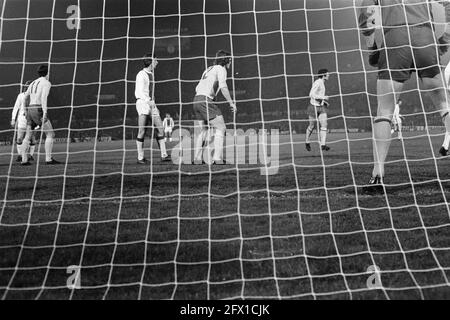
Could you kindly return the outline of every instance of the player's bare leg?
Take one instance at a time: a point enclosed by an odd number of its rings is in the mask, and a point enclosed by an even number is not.
[[[147,129],[147,127],[149,116],[144,114],[140,114],[138,118],[138,132],[137,136],[136,141],[138,156],[138,163],[141,164],[145,164],[146,160],[144,156],[144,140]]]
[[[368,183],[372,185],[381,185],[384,174],[384,170],[385,162],[390,145],[391,139],[391,128],[392,116],[394,111],[396,99],[396,93],[399,93],[403,89],[403,84],[397,81],[385,80],[377,80],[377,91],[378,103],[377,116],[375,119],[373,127],[373,147],[374,167],[372,173],[372,177]]]
[[[327,127],[327,115],[325,112],[321,112],[318,118],[320,126],[320,129],[319,134],[321,150],[327,151],[331,148],[330,147],[326,145]]]
[[[445,85],[441,74],[437,74],[434,78],[423,78],[422,82],[425,88],[425,89],[429,90],[430,97],[437,111],[439,111],[446,129],[446,132],[443,144],[440,149],[439,152],[442,156],[446,156],[448,152],[449,148],[450,139],[449,134],[450,136],[450,107],[447,99],[450,99],[450,96],[447,98],[447,90],[445,89]]]
[[[223,158],[223,154],[224,138],[226,130],[226,127],[224,119],[222,115],[220,115],[209,121],[211,126],[215,128],[214,141],[214,152],[212,160],[213,160],[213,164],[224,164],[225,162]]]
[[[208,130],[206,125],[204,121],[202,120],[195,120],[194,123],[194,133],[195,135],[194,140],[195,138],[194,144],[195,142],[194,149],[194,164],[202,164],[203,162],[203,150]]]
[[[310,138],[316,126],[316,120],[314,117],[310,116],[309,117],[309,124],[306,130],[306,134],[305,145],[307,151],[311,151],[310,140]]]
[[[43,123],[42,128],[42,129],[45,134],[46,138],[45,143],[46,163],[46,164],[51,165],[55,164],[59,164],[61,163],[53,159],[52,154],[53,149],[53,145],[55,134],[50,120],[48,120]]]

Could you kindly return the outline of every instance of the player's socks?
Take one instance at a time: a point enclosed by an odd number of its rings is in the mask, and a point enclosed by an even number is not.
[[[21,144],[18,143],[16,144],[17,152],[20,156],[22,152],[21,153],[22,142]]]
[[[138,156],[138,160],[140,160],[144,159],[144,152],[143,148],[144,144],[144,139],[142,138],[137,138],[136,141]]]
[[[30,144],[29,152],[30,158],[34,156],[35,148],[35,144],[31,145]]]
[[[21,153],[22,163],[24,163],[28,162],[28,158],[29,142],[26,138],[22,143],[21,148]]]
[[[373,127],[374,133],[374,144],[373,148],[374,160],[374,167],[372,175],[374,177],[378,176],[380,177],[384,176],[384,166],[391,140],[391,123],[389,119],[383,118],[376,119]]]
[[[207,130],[203,130],[195,137],[194,156],[194,161],[200,161],[201,163],[202,159],[203,149],[204,143],[205,137],[206,139]]]
[[[442,145],[443,148],[447,150],[449,149],[450,141],[450,132],[446,132],[445,134],[444,141]]]
[[[52,157],[53,141],[53,137],[47,136],[45,142],[45,148],[46,158],[46,162],[50,162],[52,161]]]
[[[157,138],[157,143],[158,143],[161,154],[161,158],[166,158],[168,156],[166,148],[166,146],[164,138]]]
[[[320,140],[320,144],[321,146],[325,146],[326,145],[327,129],[325,128],[321,128],[319,134]]]
[[[222,161],[223,159],[223,154],[224,136],[224,132],[221,130],[217,130],[216,128],[216,131],[214,139],[214,150],[213,161]]]
[[[314,129],[315,128],[310,128],[310,126],[308,126],[306,132],[306,139],[305,143],[308,144],[310,143],[310,138],[312,133]]]

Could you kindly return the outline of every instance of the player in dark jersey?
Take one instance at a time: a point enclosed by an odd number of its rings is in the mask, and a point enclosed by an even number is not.
[[[422,82],[424,89],[428,91],[435,107],[440,113],[444,122],[447,132],[450,132],[450,119],[449,114],[450,108],[447,103],[446,92],[440,65],[440,56],[447,51],[450,40],[450,28],[436,41],[432,24],[433,18],[431,7],[431,0],[363,0],[359,15],[359,24],[362,34],[367,37],[371,36],[375,30],[368,22],[371,17],[368,8],[372,6],[379,6],[381,13],[381,26],[383,34],[383,47],[379,50],[377,90],[378,103],[377,114],[373,124],[374,147],[374,166],[369,184],[364,190],[368,192],[383,192],[384,165],[390,144],[391,132],[391,123],[395,104],[403,88],[405,81],[409,79],[412,72],[417,72],[418,76]],[[445,8],[447,25],[450,20],[450,1],[435,1],[442,4]],[[447,153],[441,150],[440,154]]]

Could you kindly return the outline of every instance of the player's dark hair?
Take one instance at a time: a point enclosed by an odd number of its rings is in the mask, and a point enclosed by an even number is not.
[[[318,76],[319,78],[323,78],[327,73],[328,75],[328,69],[320,69],[318,72]]]
[[[153,62],[152,55],[150,54],[146,54],[143,59],[143,63],[145,68],[149,67],[152,63]]]
[[[231,62],[231,55],[230,53],[223,50],[219,50],[216,54],[215,65],[219,65],[224,66]]]
[[[42,65],[38,68],[37,72],[40,77],[44,77],[47,76],[48,72],[48,66],[46,65]]]

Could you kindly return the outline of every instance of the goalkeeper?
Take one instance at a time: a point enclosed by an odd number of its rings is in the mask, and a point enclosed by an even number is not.
[[[450,30],[448,26],[450,19],[450,1],[435,1],[444,5],[447,25],[444,34],[436,41],[432,23],[431,2],[434,0],[363,0],[359,15],[359,26],[363,35],[369,38],[376,30],[369,24],[370,14],[366,8],[377,4],[381,8],[381,23],[384,34],[384,43],[379,55],[377,88],[378,106],[373,128],[374,166],[370,180],[364,191],[369,192],[383,192],[383,180],[385,173],[385,162],[390,144],[392,118],[396,101],[402,91],[405,82],[409,79],[412,72],[416,71],[425,89],[429,92],[435,108],[439,111],[447,131],[450,132],[450,109],[446,97],[446,90],[440,66],[440,55],[447,52],[450,39]]]
[[[307,127],[306,134],[305,146],[307,151],[311,151],[310,141],[310,137],[312,133],[316,127],[316,122],[319,121],[319,134],[321,150],[326,151],[330,150],[330,147],[326,145],[327,127],[327,113],[329,104],[328,101],[328,96],[325,95],[325,83],[329,78],[328,69],[320,69],[318,72],[318,79],[314,82],[309,95],[311,99],[309,105],[307,109],[307,113],[309,118],[309,126]]]

